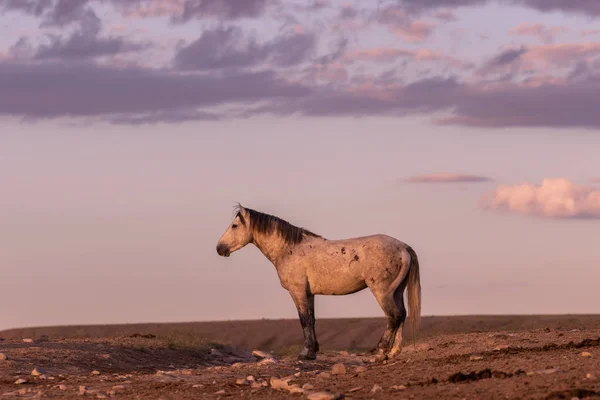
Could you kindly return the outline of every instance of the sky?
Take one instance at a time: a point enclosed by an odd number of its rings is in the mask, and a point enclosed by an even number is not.
[[[597,242],[600,225],[600,3],[581,0],[389,0],[385,1],[181,0],[0,0],[0,305],[0,329],[46,325],[297,318],[293,301],[279,283],[275,269],[252,244],[225,259],[216,255],[216,242],[230,223],[236,203],[280,217],[332,240],[384,232],[411,245],[420,256],[423,315],[598,313],[600,249]],[[384,316],[370,291],[344,296],[318,296],[316,318]]]

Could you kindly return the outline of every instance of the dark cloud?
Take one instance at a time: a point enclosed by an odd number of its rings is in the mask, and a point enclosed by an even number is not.
[[[494,56],[482,65],[477,72],[478,75],[484,75],[495,72],[502,72],[507,73],[507,68],[510,72],[510,67],[520,59],[523,54],[527,53],[528,49],[523,46],[519,48],[513,48],[505,50]],[[508,73],[505,79],[512,79],[512,74]]]
[[[316,46],[316,39],[314,35],[306,33],[291,33],[280,36],[272,41],[262,44],[257,43],[254,39],[246,39],[239,28],[229,27],[222,27],[205,31],[199,39],[180,49],[175,56],[174,63],[177,68],[187,70],[211,70],[225,68],[245,68],[268,62],[278,66],[293,66],[306,60],[312,53]]]
[[[0,0],[0,11],[4,12],[11,11],[17,11],[22,12],[26,14],[36,16],[40,16],[45,12],[53,7],[53,3],[50,1],[28,0]]]
[[[290,98],[309,95],[310,90],[300,85],[292,84],[278,79],[274,73],[268,72],[212,75],[198,74],[178,74],[163,70],[127,69],[110,68],[92,63],[38,63],[32,64],[0,63],[0,114],[33,118],[76,117],[97,117],[115,115],[132,118],[139,114],[177,115],[184,110],[206,108],[230,104],[255,104],[261,101]]]
[[[574,80],[532,86],[507,82],[492,84],[464,83],[455,78],[437,78],[425,79],[404,85],[384,79],[369,82],[369,78],[351,81],[343,86],[309,86],[287,82],[278,78],[276,72],[240,73],[233,69],[207,73],[178,73],[166,70],[124,69],[109,68],[90,63],[56,63],[14,64],[0,62],[0,114],[38,118],[48,118],[65,116],[102,117],[118,122],[141,123],[155,121],[172,122],[195,119],[231,118],[231,113],[220,114],[210,109],[219,106],[235,106],[239,108],[238,116],[249,116],[264,113],[279,115],[330,116],[386,116],[425,115],[435,118],[436,123],[481,127],[575,127],[600,128],[600,115],[597,111],[597,98],[600,91],[600,78],[589,73]]]
[[[92,10],[88,10],[78,17],[82,26],[66,38],[54,35],[49,37],[51,43],[39,45],[33,57],[36,59],[79,59],[92,58],[100,56],[113,55],[133,51],[139,51],[149,46],[137,43],[131,43],[120,37],[98,37],[101,30],[101,21]]]
[[[600,89],[600,79],[589,76],[584,79],[562,83],[549,83],[541,85],[530,86],[507,83],[490,88],[480,87],[473,87],[461,94],[457,101],[451,117],[442,119],[441,123],[482,127],[567,127],[600,128],[600,115],[597,111],[597,102]]]
[[[494,180],[491,178],[482,176],[465,174],[449,173],[439,173],[435,174],[430,174],[414,176],[403,180],[408,183],[472,183],[489,182]]]
[[[99,37],[102,26],[101,21],[92,9],[80,9],[71,7],[64,8],[65,14],[57,14],[53,12],[46,17],[44,23],[60,26],[76,22],[80,25],[67,37],[51,34],[47,36],[48,43],[42,43],[37,48],[33,47],[28,39],[23,37],[18,40],[16,44],[11,47],[11,54],[18,59],[32,58],[37,60],[52,59],[61,59],[66,60],[91,58],[141,50],[147,48],[150,44],[131,43],[120,37]],[[58,3],[68,3],[72,0],[62,0]],[[72,10],[80,10],[75,12]]]
[[[398,0],[398,4],[402,6],[408,13],[420,13],[439,8],[450,8],[478,6],[493,3],[511,6],[520,6],[534,9],[541,12],[559,12],[592,16],[596,17],[600,15],[600,2],[593,0],[494,0]]]
[[[76,22],[90,22],[91,19],[97,18],[93,11],[87,6],[88,0],[58,0],[50,10],[44,17],[41,25],[44,26],[63,27]],[[46,1],[49,3],[52,1],[48,0]]]
[[[517,49],[509,49],[502,52],[491,59],[488,63],[491,66],[500,66],[510,64],[521,57],[528,50],[524,47]]]
[[[184,7],[182,14],[173,18],[173,21],[182,22],[188,21],[194,19],[214,18],[227,20],[245,18],[256,18],[262,16],[265,12],[267,7],[275,3],[275,0],[222,0],[218,1],[212,0],[185,0]]]

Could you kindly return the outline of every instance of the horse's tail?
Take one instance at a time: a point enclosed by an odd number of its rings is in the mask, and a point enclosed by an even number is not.
[[[408,245],[407,250],[410,255],[410,263],[407,290],[410,322],[413,339],[413,344],[416,348],[416,333],[420,326],[421,312],[421,294],[420,275],[418,258],[416,252]]]

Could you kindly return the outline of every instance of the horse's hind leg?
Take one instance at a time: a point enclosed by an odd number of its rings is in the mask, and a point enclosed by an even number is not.
[[[387,290],[383,293],[380,293],[375,290],[371,289],[379,304],[386,316],[387,325],[385,330],[377,345],[376,349],[378,358],[384,359],[386,358],[397,330],[401,323],[401,314],[400,310],[396,304],[394,297],[395,290]]]
[[[396,290],[394,294],[394,299],[396,305],[400,311],[400,322],[395,334],[392,347],[388,355],[389,359],[401,352],[403,336],[403,330],[404,324],[407,314],[406,308],[405,307],[403,294],[406,287],[407,282],[405,280]]]

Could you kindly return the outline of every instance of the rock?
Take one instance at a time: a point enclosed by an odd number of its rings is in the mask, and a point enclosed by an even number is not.
[[[252,382],[251,384],[251,388],[254,389],[258,389],[263,387],[263,385],[257,382]]]
[[[100,372],[96,370],[95,370],[91,372],[91,375],[96,375],[94,376],[100,375]]]
[[[330,378],[331,376],[331,374],[326,372],[322,372],[317,375],[317,377],[322,378]]]
[[[359,366],[354,369],[355,373],[363,373],[367,371],[367,368],[363,366]]]
[[[8,359],[7,355],[3,353],[0,353],[0,361],[4,361]]]
[[[597,377],[594,375],[590,373],[588,373],[586,374],[586,378],[587,380],[591,380],[593,381],[597,380]]]
[[[557,372],[558,370],[559,369],[551,368],[549,369],[539,370],[527,372],[526,375],[528,376],[537,375],[552,374]]]
[[[393,390],[398,391],[402,391],[407,389],[408,388],[404,385],[394,385],[390,388]]]
[[[344,364],[342,363],[338,363],[334,365],[333,366],[331,372],[332,375],[342,375],[346,374],[346,368]]]
[[[469,361],[478,361],[483,360],[483,356],[477,355],[471,355],[469,359],[471,360]]]
[[[236,382],[237,385],[247,385],[250,383],[244,378],[240,378],[242,379],[237,379]]]
[[[356,387],[349,389],[351,390],[348,390],[349,393],[353,393],[361,390],[364,388],[361,386],[357,387]]]
[[[193,375],[193,370],[189,369],[183,369],[185,370],[181,370],[181,375]]]
[[[27,383],[27,380],[22,378],[17,379],[14,383],[14,384],[18,385]]]
[[[225,390],[222,389],[216,392],[214,393],[217,394],[224,394],[226,393]]]
[[[79,394],[81,395],[85,395],[88,390],[89,389],[85,386],[79,386]]]
[[[299,385],[295,384],[288,387],[288,391],[292,394],[298,394],[296,393],[302,394],[304,393],[304,389],[300,388]]]
[[[314,389],[314,385],[310,384],[311,383],[307,383],[303,385],[302,388],[306,391]]]
[[[127,386],[123,385],[115,385],[117,386],[113,386],[112,389],[114,391],[123,391],[127,389]]]
[[[323,392],[315,392],[308,395],[307,398],[309,400],[336,400],[340,398],[342,396],[338,393],[334,393],[322,391]]]
[[[288,383],[290,379],[279,379],[271,376],[270,380],[270,384],[273,389],[285,389],[287,390],[289,386],[289,383]]]
[[[98,394],[97,392],[96,398],[101,399],[106,399],[110,398],[108,394],[104,392],[99,392]]]
[[[340,355],[345,357],[349,356],[349,353],[346,351],[342,351],[341,350]]]
[[[63,384],[62,384],[58,386],[58,389],[62,391],[66,391],[67,390],[67,386]]]
[[[205,386],[202,384],[195,384],[191,387],[196,388],[202,388]]]
[[[218,350],[213,348],[212,350],[211,348],[210,354],[216,357],[222,357],[224,356],[223,353]]]
[[[258,350],[254,350],[252,353],[252,355],[259,359],[262,359],[273,358],[271,355],[265,352]]]
[[[34,342],[33,339],[29,338],[24,338],[21,340],[25,343],[32,343]]]
[[[295,375],[293,376],[297,378],[301,376],[301,372],[298,372],[294,374]]]
[[[585,351],[581,353],[581,356],[586,357],[590,357],[593,355],[589,352],[585,352]]]
[[[509,349],[511,347],[508,345],[500,345],[496,347],[495,346],[494,351],[500,351]]]
[[[48,373],[45,369],[38,367],[37,367],[33,369],[31,373],[32,376],[38,376],[45,375]]]
[[[254,376],[250,375],[246,377],[246,380],[249,382],[254,382],[255,380]]]
[[[372,387],[371,392],[371,394],[374,394],[382,390],[382,387],[380,385],[376,384]]]
[[[262,360],[258,363],[258,365],[273,364],[278,362],[273,358],[266,358]]]

